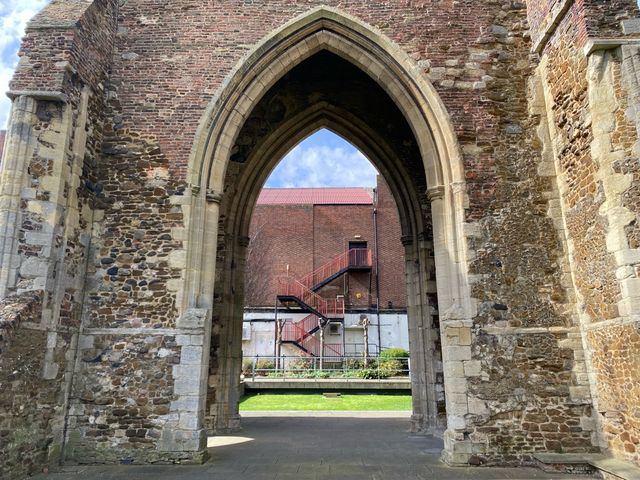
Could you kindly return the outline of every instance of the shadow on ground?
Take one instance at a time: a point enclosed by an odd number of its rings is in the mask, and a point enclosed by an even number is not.
[[[243,419],[243,431],[236,435],[211,439],[210,460],[202,466],[87,466],[62,467],[60,471],[36,477],[41,480],[174,480],[353,480],[376,480],[537,479],[577,479],[574,475],[547,474],[535,469],[523,468],[450,468],[440,462],[441,439],[411,435],[408,431],[408,420],[400,418],[331,418],[253,417]]]

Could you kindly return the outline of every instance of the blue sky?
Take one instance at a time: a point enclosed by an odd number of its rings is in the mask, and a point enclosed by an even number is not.
[[[304,140],[291,150],[276,167],[264,186],[278,188],[309,187],[350,187],[354,186],[369,187],[375,187],[377,173],[375,169],[365,156],[351,144],[327,129],[322,129]]]
[[[376,171],[363,154],[351,144],[329,130],[322,129],[304,140],[291,150],[276,167],[267,181],[266,186],[283,188],[304,187],[344,187],[351,186],[374,187],[376,183]],[[0,129],[4,129],[8,121],[10,102],[5,93],[9,88],[9,83],[18,60],[17,54],[26,24],[35,14],[47,4],[49,0],[0,0]]]

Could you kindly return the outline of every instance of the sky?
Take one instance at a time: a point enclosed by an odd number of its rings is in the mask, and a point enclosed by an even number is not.
[[[278,164],[264,186],[274,188],[345,187],[375,187],[377,171],[364,155],[350,143],[327,129],[322,129],[305,139],[290,151]]]
[[[5,129],[10,109],[10,102],[5,93],[9,88],[9,83],[18,60],[17,54],[26,24],[48,1],[44,0],[0,0],[0,129]]]
[[[331,187],[375,187],[377,172],[362,153],[350,143],[328,130],[323,129],[308,137],[291,150],[276,167],[267,181],[266,186],[276,188]],[[18,60],[17,54],[26,24],[35,14],[47,4],[49,0],[0,0],[0,129],[6,128],[11,103],[5,94],[9,88],[9,83]]]

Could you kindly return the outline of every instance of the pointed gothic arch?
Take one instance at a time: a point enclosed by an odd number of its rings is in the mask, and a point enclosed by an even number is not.
[[[433,244],[441,322],[469,322],[473,315],[473,305],[466,276],[464,240],[463,236],[464,182],[462,159],[450,119],[436,92],[407,54],[379,32],[356,19],[332,9],[322,7],[314,9],[277,30],[264,40],[234,69],[212,101],[200,125],[190,160],[189,171],[192,198],[188,224],[186,280],[182,298],[183,313],[192,308],[207,309],[210,319],[216,278],[216,248],[210,241],[218,236],[220,205],[225,195],[225,177],[236,139],[250,113],[267,91],[290,70],[318,52],[326,50],[346,60],[367,74],[385,91],[405,117],[418,144],[427,184],[427,192],[404,193],[402,175],[390,171],[394,164],[391,152],[378,144],[379,151],[374,151],[366,137],[366,127],[353,121],[347,128],[327,104],[313,107],[282,136],[286,140],[265,144],[260,158],[279,158],[292,146],[320,126],[326,126],[344,135],[372,158],[380,158],[376,163],[388,181],[400,208],[407,256],[407,282],[410,316],[422,318],[422,309],[427,307],[424,284],[426,255],[424,232],[415,214],[418,209],[410,195],[426,194],[431,202],[433,229]],[[244,189],[231,200],[236,224],[226,233],[231,246],[241,252],[243,248],[243,230],[247,225],[255,198],[270,168],[268,164],[258,162],[261,168],[249,174]],[[434,409],[429,406],[424,375],[413,378],[414,402],[414,425],[416,430],[430,430],[433,425]],[[428,356],[423,325],[415,325],[413,354],[423,359]],[[464,412],[457,411],[448,413],[448,429],[464,427]],[[448,371],[445,357],[445,386],[454,379],[455,373]],[[230,370],[224,377],[219,388],[229,388]],[[201,416],[207,400],[201,398]],[[200,382],[206,390],[206,377]],[[233,265],[233,254],[227,260]]]

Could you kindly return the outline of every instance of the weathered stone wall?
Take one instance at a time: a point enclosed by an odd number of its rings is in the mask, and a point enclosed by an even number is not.
[[[588,343],[593,350],[592,364],[597,376],[599,410],[604,413],[603,424],[603,431],[608,441],[608,445],[614,454],[623,456],[638,462],[639,457],[638,446],[640,442],[640,414],[638,410],[640,399],[640,383],[638,379],[640,372],[640,337],[638,325],[629,324],[613,326],[609,328],[593,330],[588,333]]]
[[[481,149],[482,164],[475,163],[468,166],[467,175],[474,177],[470,192],[477,183],[490,192],[488,201],[478,209],[470,245],[475,254],[469,270],[477,277],[472,293],[478,300],[478,315],[474,320],[469,353],[457,352],[457,363],[469,378],[468,403],[475,425],[470,434],[474,462],[493,462],[497,450],[502,456],[502,461],[542,450],[565,452],[593,449],[589,422],[591,415],[587,383],[574,373],[584,371],[581,348],[567,310],[570,299],[566,293],[560,262],[562,249],[549,211],[554,194],[553,175],[545,169],[535,136],[536,117],[527,110],[527,80],[533,69],[528,33],[522,10],[512,9],[492,28],[496,35],[492,45],[497,51],[497,60],[488,73],[492,78],[486,97],[492,101],[487,107],[499,120],[487,126],[482,137],[491,147]],[[451,335],[466,336],[466,331],[453,329]]]
[[[3,300],[0,304],[0,454],[3,460],[0,465],[0,478],[24,478],[28,475],[39,472],[50,456],[60,453],[50,450],[54,444],[53,426],[63,415],[63,384],[60,377],[43,379],[42,374],[46,362],[47,336],[45,332],[25,328],[23,324],[39,316],[41,307],[41,298],[34,294],[25,294],[21,296]],[[64,349],[58,349],[57,355],[64,355]]]
[[[117,1],[96,1],[53,2],[30,22],[20,52],[21,58],[9,92],[13,105],[0,171],[0,249],[2,253],[0,294],[22,311],[20,324],[0,354],[2,393],[3,459],[7,457],[7,475],[19,477],[60,461],[64,438],[75,351],[84,295],[85,269],[95,207],[102,202],[96,178],[97,151],[101,144],[101,128],[104,105],[103,82],[107,75],[115,31]],[[26,302],[35,294],[38,308],[30,308]]]
[[[171,367],[179,362],[180,353],[175,336],[159,336],[131,335],[126,338],[112,335],[84,336],[80,346],[82,353],[76,373],[84,378],[74,392],[80,404],[73,407],[69,425],[71,431],[66,455],[71,458],[82,459],[82,463],[110,462],[119,463],[126,460],[130,450],[141,450],[148,460],[162,461],[162,456],[155,448],[164,424],[162,417],[168,414],[174,390],[174,380],[171,374]],[[90,437],[95,443],[90,446],[78,439]],[[153,450],[149,455],[144,450]]]
[[[638,245],[637,240],[638,209],[637,146],[637,68],[634,59],[638,47],[621,45],[637,36],[637,3],[630,1],[601,2],[585,0],[559,2],[555,10],[530,10],[532,37],[541,55],[541,64],[537,71],[545,91],[546,117],[549,123],[547,144],[556,165],[561,206],[557,214],[566,226],[567,252],[577,299],[576,317],[580,320],[597,422],[603,434],[597,436],[598,442],[614,454],[637,460],[638,412],[633,403],[637,395],[640,371],[633,352],[637,349],[637,284]]]

